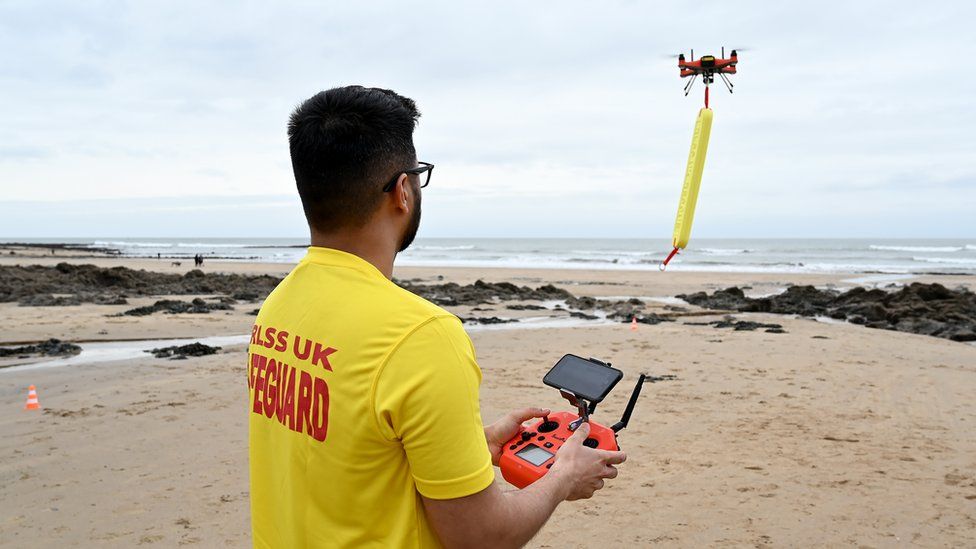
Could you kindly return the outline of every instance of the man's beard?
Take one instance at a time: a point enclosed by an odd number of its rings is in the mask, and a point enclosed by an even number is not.
[[[415,189],[413,204],[413,211],[412,216],[409,222],[398,250],[398,253],[405,251],[410,246],[414,240],[418,231],[421,217],[421,204],[419,188]]]

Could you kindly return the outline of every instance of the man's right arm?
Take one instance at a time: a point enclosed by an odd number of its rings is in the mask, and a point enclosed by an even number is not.
[[[466,497],[442,500],[423,497],[426,514],[445,547],[521,547],[537,533],[562,501],[588,498],[604,486],[604,479],[612,479],[618,474],[615,466],[626,459],[624,452],[599,450],[581,446],[589,432],[589,425],[584,422],[558,451],[553,468],[543,477],[531,485],[519,491],[504,492],[494,483],[480,492]]]

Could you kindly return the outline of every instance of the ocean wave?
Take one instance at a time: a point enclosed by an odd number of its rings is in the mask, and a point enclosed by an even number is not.
[[[463,245],[449,246],[427,245],[419,245],[412,248],[414,250],[444,251],[460,251],[471,250],[475,249],[475,245]]]
[[[115,248],[122,248],[126,247],[133,248],[145,247],[150,248],[165,248],[172,247],[172,243],[168,243],[156,242],[157,243],[145,242],[119,241],[95,241],[87,247],[96,248],[106,247]]]
[[[589,250],[583,249],[581,250],[571,250],[567,253],[575,254],[590,255],[613,258],[618,256],[635,257],[640,257],[650,255],[659,255],[661,252],[650,251],[646,250],[642,251],[626,250]]]
[[[957,246],[898,246],[876,245],[870,245],[869,248],[873,250],[882,251],[924,252],[956,252],[961,251],[965,248]],[[970,249],[968,245],[965,249]]]
[[[905,273],[911,273],[912,269],[906,266],[847,263],[803,263],[769,262],[741,264],[695,261],[672,262],[669,270],[696,272],[763,273]],[[462,259],[438,260],[414,258],[405,258],[397,264],[403,266],[448,267],[501,268],[593,270],[624,270],[657,271],[660,261],[642,261],[634,263],[589,262],[571,261],[565,258],[550,257],[544,258],[536,258],[508,257],[490,261],[482,259]]]
[[[913,257],[912,259],[915,261],[930,263],[966,265],[976,265],[976,258],[952,258],[930,257]]]
[[[966,246],[965,244],[965,249],[971,251],[976,251],[976,245],[971,245],[967,244]]]
[[[731,255],[737,255],[751,253],[755,250],[743,249],[736,249],[714,248],[700,248],[700,249],[693,250],[705,254],[726,256]]]
[[[214,243],[188,242],[178,242],[175,246],[183,248],[245,248],[250,246],[246,244],[232,244],[226,243],[222,244]]]

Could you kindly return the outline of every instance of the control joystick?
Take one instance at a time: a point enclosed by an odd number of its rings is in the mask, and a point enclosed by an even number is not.
[[[539,432],[546,433],[551,432],[555,430],[559,427],[559,423],[555,421],[550,420],[548,414],[543,417],[543,421],[539,424],[537,428]]]

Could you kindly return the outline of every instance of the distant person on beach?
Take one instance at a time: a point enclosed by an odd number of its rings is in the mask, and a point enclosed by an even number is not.
[[[584,423],[559,451],[549,474],[523,490],[505,491],[495,482],[494,469],[504,444],[524,422],[549,412],[535,407],[513,411],[488,427],[482,423],[479,401],[480,372],[472,343],[456,316],[391,282],[396,255],[411,244],[419,228],[422,190],[430,181],[433,164],[418,162],[412,138],[419,113],[414,102],[389,90],[351,86],[320,92],[297,107],[289,119],[288,132],[293,170],[311,236],[307,254],[265,301],[252,328],[247,367],[252,540],[256,547],[351,547],[522,546],[533,537],[561,501],[588,498],[615,475],[626,454],[584,447],[590,426]]]

